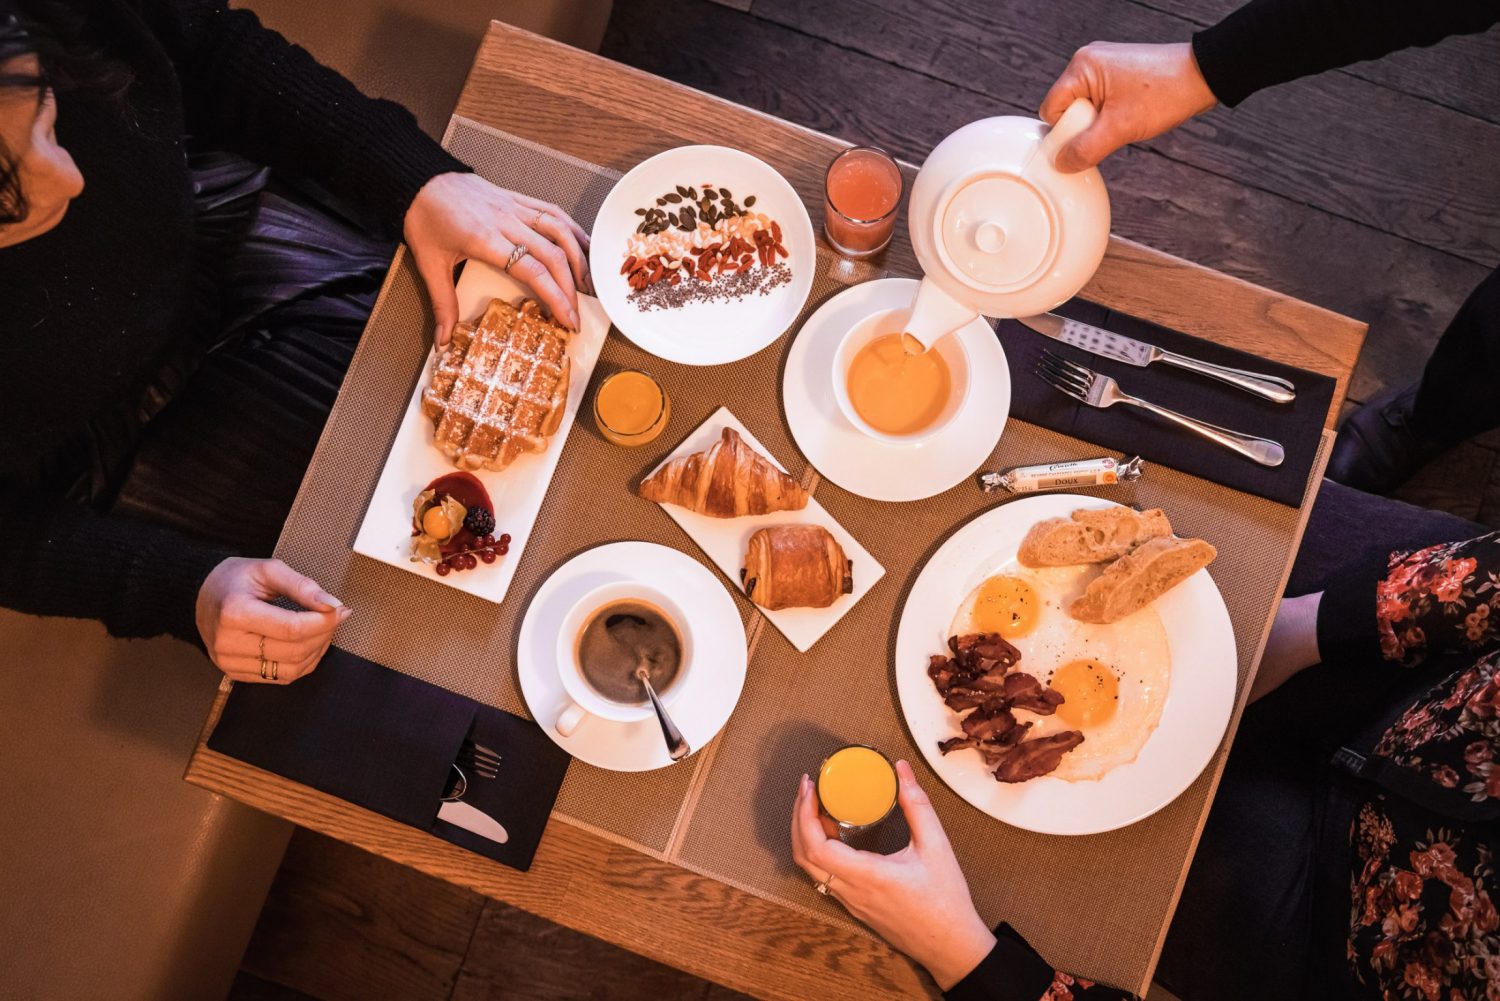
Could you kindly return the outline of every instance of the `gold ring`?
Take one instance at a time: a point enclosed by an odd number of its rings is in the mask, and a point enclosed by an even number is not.
[[[279,668],[279,662],[274,660],[270,661],[270,671],[269,680],[274,681],[278,680]]]
[[[259,661],[259,672],[262,680],[269,680],[269,676],[268,672],[269,668],[269,662],[262,656]]]
[[[525,244],[516,244],[510,254],[507,262],[503,270],[507,273],[527,255],[529,251]]]
[[[538,210],[533,220],[532,228],[536,228],[540,224],[541,220],[550,214],[544,210]]]
[[[265,648],[266,636],[262,634],[259,638],[259,656],[263,662],[265,658]]]

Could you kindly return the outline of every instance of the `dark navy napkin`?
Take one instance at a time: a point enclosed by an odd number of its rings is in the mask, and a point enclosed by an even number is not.
[[[570,760],[534,723],[332,647],[314,672],[289,686],[235,684],[208,745],[212,749],[364,807],[522,871],[529,868]],[[465,801],[496,818],[510,836],[503,846],[435,818],[461,744],[467,735],[501,756],[498,778],[487,780],[470,775]]]
[[[1268,360],[1154,324],[1077,298],[1055,310],[1059,314],[1202,360],[1287,378],[1296,386],[1297,398],[1290,404],[1278,404],[1255,397],[1229,385],[1161,363],[1141,368],[1097,356],[1044,336],[1013,320],[1001,320],[998,329],[1012,374],[1012,412],[1021,419],[1100,445],[1102,449],[1134,455],[1290,506],[1300,505],[1337,383],[1330,377]],[[1275,470],[1263,467],[1141,409],[1121,404],[1103,410],[1086,406],[1045,384],[1034,371],[1043,350],[1049,350],[1115,378],[1123,391],[1206,422],[1281,442],[1287,456]]]

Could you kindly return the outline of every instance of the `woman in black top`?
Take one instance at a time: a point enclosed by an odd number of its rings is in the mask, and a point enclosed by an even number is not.
[[[398,239],[404,239],[432,298],[439,345],[457,319],[452,269],[471,255],[503,267],[521,245],[527,250],[511,268],[563,324],[577,327],[577,288],[587,287],[586,235],[561,209],[484,182],[423,134],[403,107],[363,96],[348,82],[223,0],[0,0],[0,604],[29,613],[97,618],[117,636],[173,635],[203,643],[218,666],[235,680],[289,682],[313,668],[349,608],[269,555]]]
[[[1377,998],[1393,1001],[1500,1001],[1500,895],[1494,863],[1500,852],[1500,533],[1325,481],[1275,625],[1173,922],[1156,976],[1185,1001]],[[1093,164],[1128,142],[1146,140],[1219,103],[1235,103],[1261,87],[1500,22],[1500,3],[1471,0],[1257,0],[1181,45],[1092,45],[1078,54],[1046,99],[1042,117],[1052,120],[1076,97],[1087,96],[1101,108],[1098,123],[1063,152],[1074,169]],[[792,839],[796,861],[856,915],[929,970],[950,1001],[1121,1001],[1131,994],[1054,969],[1005,923],[991,932],[979,917],[940,823],[907,764],[899,764],[900,802],[912,833],[912,844],[889,858],[853,850],[825,831],[805,776],[793,812]],[[1455,321],[1429,367],[1418,406],[1452,412],[1469,404],[1500,422],[1500,279],[1491,278]],[[1466,385],[1484,395],[1452,399]]]

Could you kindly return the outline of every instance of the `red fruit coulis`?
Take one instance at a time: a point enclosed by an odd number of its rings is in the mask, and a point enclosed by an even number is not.
[[[426,488],[434,491],[436,497],[450,496],[469,511],[481,508],[493,514],[494,509],[491,499],[482,483],[470,473],[460,471],[447,474],[432,481]],[[478,540],[466,527],[460,527],[453,537],[439,549],[446,556],[474,548]]]

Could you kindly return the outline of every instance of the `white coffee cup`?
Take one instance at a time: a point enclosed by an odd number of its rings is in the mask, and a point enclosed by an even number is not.
[[[600,586],[583,595],[564,617],[558,635],[557,664],[561,682],[568,698],[554,724],[559,734],[569,737],[590,715],[617,722],[635,722],[655,717],[643,688],[641,705],[627,705],[605,698],[590,685],[583,675],[578,656],[580,639],[584,630],[597,612],[609,605],[624,601],[633,601],[655,607],[673,624],[682,643],[678,672],[669,685],[657,693],[664,705],[670,706],[682,691],[693,665],[693,639],[686,615],[673,599],[656,588],[641,583],[624,581]]]
[[[927,350],[937,351],[947,366],[950,378],[950,395],[944,408],[928,426],[908,434],[890,434],[877,430],[860,417],[849,397],[848,378],[850,368],[858,352],[872,341],[887,334],[902,333],[911,309],[903,307],[874,312],[857,323],[844,335],[835,351],[832,375],[834,397],[843,416],[858,430],[875,440],[898,445],[918,443],[934,437],[950,425],[962,410],[970,392],[970,369],[967,352],[956,332],[940,338]]]

